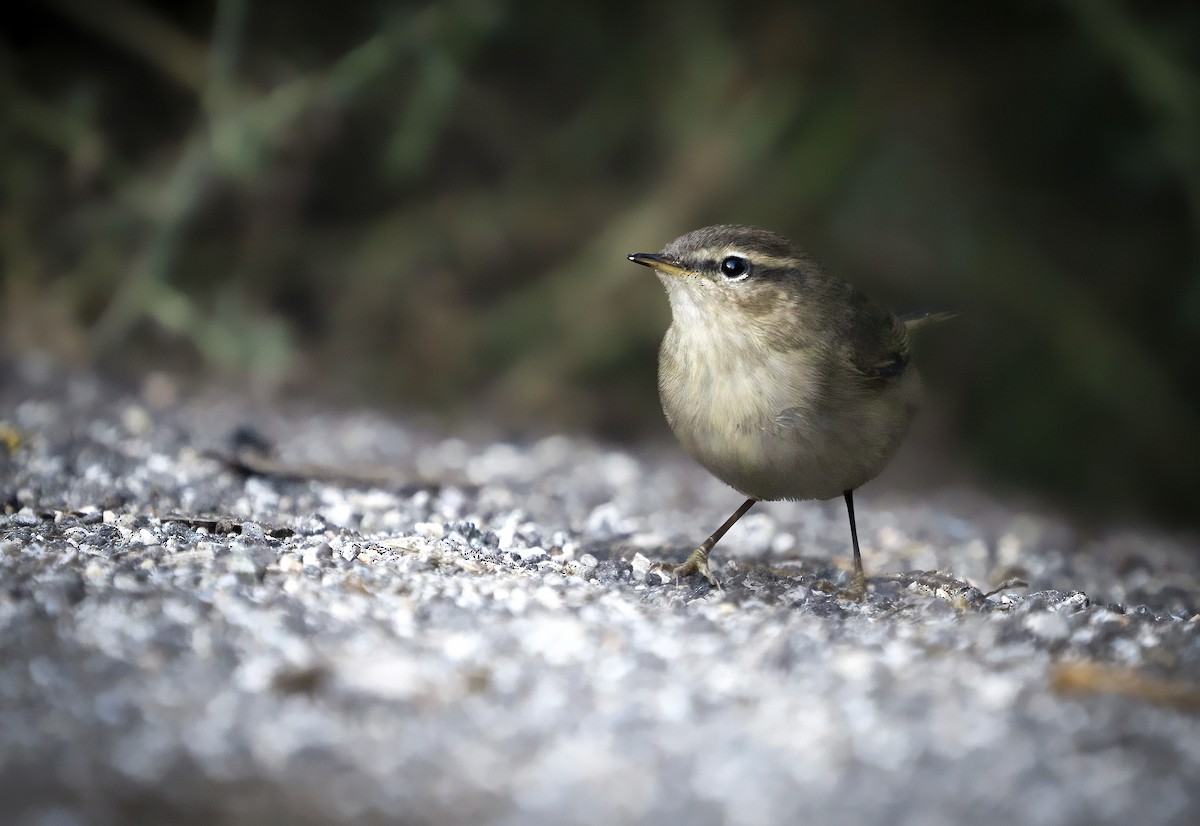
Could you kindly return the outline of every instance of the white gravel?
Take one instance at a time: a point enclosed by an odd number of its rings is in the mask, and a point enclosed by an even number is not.
[[[1188,540],[1132,530],[1083,537],[1061,519],[1015,511],[974,492],[864,490],[858,512],[872,588],[861,602],[845,598],[847,539],[840,503],[776,505],[758,508],[719,545],[714,561],[726,588],[664,583],[650,561],[684,556],[739,500],[667,445],[625,451],[559,435],[519,445],[436,435],[379,415],[255,409],[243,401],[207,399],[160,411],[93,378],[31,384],[11,380],[0,395],[0,416],[23,440],[16,452],[0,454],[0,705],[0,812],[16,824],[233,823],[725,824],[834,823],[958,824],[1195,823],[1200,806],[1200,717],[1137,691],[1056,694],[1051,678],[1060,663],[1095,663],[1151,684],[1200,688],[1200,548]],[[268,437],[287,466],[391,469],[395,481],[356,485],[340,480],[240,474],[208,451],[230,452],[229,435],[245,424]],[[934,589],[882,577],[916,567],[941,569],[966,581]],[[1031,589],[981,594],[1011,575],[1029,580]]]

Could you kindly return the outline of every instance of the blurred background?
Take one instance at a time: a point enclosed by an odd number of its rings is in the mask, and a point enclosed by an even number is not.
[[[666,436],[654,388],[655,352],[670,315],[657,280],[623,259],[709,222],[758,223],[800,241],[819,261],[897,309],[964,308],[962,318],[923,334],[917,345],[940,433],[966,463],[985,477],[1080,511],[1200,525],[1200,3],[1099,0],[729,3],[682,0],[655,3],[468,0],[302,4],[272,0],[47,0],[9,3],[0,43],[0,340],[9,357],[33,354],[137,377],[153,369],[230,382],[268,397],[287,392],[433,414],[450,425],[485,418],[516,434],[568,429],[614,439]]]

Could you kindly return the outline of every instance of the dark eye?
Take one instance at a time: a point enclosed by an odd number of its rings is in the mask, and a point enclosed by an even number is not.
[[[729,279],[741,279],[748,275],[750,268],[750,263],[746,258],[738,256],[728,256],[721,261],[720,265],[720,269],[723,275]]]

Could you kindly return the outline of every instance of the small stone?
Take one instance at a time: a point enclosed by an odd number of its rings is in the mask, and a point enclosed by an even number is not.
[[[413,529],[417,534],[428,538],[439,539],[443,538],[446,534],[445,526],[443,523],[427,522],[420,522],[415,524]]]
[[[131,405],[124,410],[122,417],[122,423],[127,432],[133,436],[144,436],[153,424],[151,418],[145,409],[138,405]]]
[[[1053,642],[1064,639],[1070,634],[1070,623],[1066,616],[1057,612],[1040,612],[1031,614],[1024,620],[1025,627],[1034,635],[1044,640]]]
[[[631,561],[632,573],[636,579],[644,579],[646,575],[650,570],[652,564],[650,559],[638,551]]]
[[[303,552],[303,564],[307,567],[319,567],[332,558],[333,552],[331,546],[327,543],[323,542],[318,545],[306,548]]]
[[[266,535],[262,526],[255,522],[247,521],[241,524],[241,533],[243,540],[249,543],[262,543],[266,541]]]
[[[302,536],[313,536],[324,532],[327,528],[326,522],[317,514],[310,514],[294,519],[290,526],[295,533]]]
[[[563,601],[559,593],[552,588],[544,586],[537,589],[534,593],[533,597],[535,601],[543,607],[550,610],[558,610],[562,605]]]

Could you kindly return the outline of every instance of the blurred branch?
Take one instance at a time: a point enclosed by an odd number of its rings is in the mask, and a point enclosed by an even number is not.
[[[201,312],[191,298],[166,284],[157,283],[150,286],[149,315],[166,329],[185,337],[192,342],[207,363],[226,370],[250,369],[252,385],[272,391],[286,371],[287,364],[291,357],[291,343],[286,325],[281,321],[248,312],[238,297],[226,295],[213,312]]]
[[[174,258],[182,232],[197,203],[212,166],[208,142],[202,137],[192,137],[168,179],[159,186],[156,199],[155,229],[141,254],[132,262],[126,276],[120,283],[107,307],[95,323],[91,332],[93,346],[100,352],[123,340],[131,326],[138,321],[150,305],[153,285],[164,280]]]
[[[239,28],[244,20],[243,0],[222,0],[218,9],[215,46],[208,54],[211,63],[200,96],[207,104],[205,121],[189,138],[170,175],[159,185],[151,215],[156,229],[92,329],[94,347],[101,351],[123,340],[134,323],[147,314],[155,317],[153,302],[177,255],[181,237],[205,191],[222,172],[256,173],[265,161],[268,147],[289,131],[301,116],[329,100],[347,97],[388,67],[399,55],[409,29],[402,19],[346,54],[323,73],[306,74],[241,105],[229,94]],[[199,316],[194,313],[175,313],[171,316],[180,320],[175,331],[185,334],[203,351],[212,349],[203,345],[204,330],[181,323]],[[173,301],[189,300],[177,295]]]
[[[207,63],[203,91],[206,108],[219,110],[228,100],[233,90],[233,83],[241,39],[244,29],[246,0],[220,0],[217,4],[211,50]]]
[[[1183,65],[1172,60],[1166,48],[1140,27],[1121,4],[1112,0],[1062,0],[1096,47],[1121,68],[1132,90],[1156,114],[1156,130],[1163,149],[1185,181],[1192,211],[1193,229],[1200,242],[1200,80]]]
[[[386,155],[386,164],[402,179],[412,176],[428,158],[451,113],[456,94],[461,84],[461,75],[455,62],[444,54],[432,52],[424,57],[418,70],[414,88],[408,97],[399,129],[393,137]]]
[[[1159,477],[1186,488],[1194,477],[1194,457],[1200,456],[1200,437],[1195,429],[1196,412],[1159,359],[1114,319],[1094,293],[1063,277],[1025,240],[1001,229],[982,234],[972,270],[980,297],[995,307],[1008,307],[1015,316],[1030,319],[1032,328],[1047,336],[1051,356],[1065,366],[1060,381],[1070,381],[1087,387],[1089,398],[1115,412],[1125,432],[1117,438],[1134,440]]]
[[[104,135],[81,114],[50,105],[21,87],[6,73],[0,73],[0,111],[5,119],[29,135],[66,155],[73,167],[97,174],[106,183],[116,187],[125,177],[126,171],[105,154]]]
[[[184,88],[197,92],[204,88],[208,51],[205,46],[167,24],[160,18],[136,5],[125,0],[106,0],[102,4],[85,0],[49,0],[50,4],[67,18],[140,56]]]
[[[212,147],[209,137],[199,131],[191,136],[172,173],[159,189],[154,217],[156,230],[92,330],[93,342],[100,351],[124,337],[130,327],[152,305],[153,285],[164,282],[178,248],[181,236],[214,170]],[[219,0],[216,13],[214,47],[205,54],[202,50],[192,50],[191,58],[205,57],[206,69],[202,76],[201,99],[207,103],[212,116],[220,119],[222,104],[229,98],[228,89],[236,58],[236,45],[244,19],[244,0]],[[113,18],[117,23],[115,32],[124,34],[125,45],[136,46],[140,36],[163,35],[165,26],[155,26],[152,20],[127,6]],[[180,64],[159,64],[166,71],[184,72]],[[72,8],[77,6],[75,0],[55,0]],[[187,72],[190,79],[193,72],[189,62]]]
[[[1194,125],[1198,90],[1195,78],[1183,67],[1172,61],[1164,48],[1139,26],[1120,4],[1111,0],[1061,0],[1073,13],[1085,32],[1103,51],[1120,64],[1138,95],[1176,123]]]

